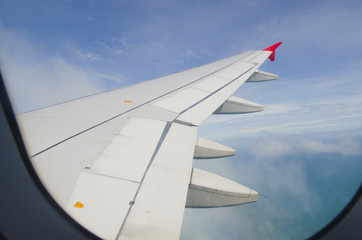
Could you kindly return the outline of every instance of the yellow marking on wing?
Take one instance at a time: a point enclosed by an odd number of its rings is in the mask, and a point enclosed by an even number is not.
[[[81,208],[83,208],[84,204],[82,204],[82,203],[78,201],[79,202],[75,203],[74,207]]]

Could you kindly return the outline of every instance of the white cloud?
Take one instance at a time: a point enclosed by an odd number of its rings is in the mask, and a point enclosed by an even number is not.
[[[39,47],[30,41],[26,32],[22,32],[17,30],[6,29],[0,25],[0,51],[1,69],[16,112],[18,113],[76,98],[105,90],[99,78],[91,69],[85,69],[68,62],[63,58],[59,56],[50,56],[41,51]],[[98,57],[91,54],[81,54],[85,59],[88,58],[96,60]]]
[[[123,50],[119,49],[109,49],[111,50],[111,54],[116,55],[120,55],[124,53]]]
[[[337,74],[326,75],[322,77],[315,77],[299,79],[288,79],[284,81],[274,81],[270,83],[252,84],[244,84],[239,91],[235,92],[235,96],[246,98],[264,105],[266,110],[257,113],[237,115],[222,115],[210,116],[200,128],[200,134],[205,137],[217,140],[220,139],[231,139],[240,136],[249,136],[251,137],[260,135],[264,132],[291,134],[307,132],[321,132],[352,129],[358,129],[362,127],[362,73],[360,68],[354,68],[350,67],[342,70]]]
[[[260,141],[258,141],[255,147],[251,146],[249,147],[253,149],[256,149],[250,153],[258,155],[258,157],[265,158],[265,157],[272,158],[285,155],[288,153],[290,153],[291,149],[290,145],[286,142],[276,140],[276,139],[271,138],[269,139],[264,139]]]
[[[264,45],[265,38],[272,42],[282,40],[291,45],[308,46],[320,52],[332,51],[333,52],[350,47],[357,48],[362,46],[362,42],[358,40],[362,38],[362,32],[357,30],[360,28],[360,23],[362,19],[362,11],[360,6],[352,7],[357,3],[348,3],[342,4],[338,1],[319,2],[312,4],[306,4],[304,9],[299,11],[291,11],[284,15],[277,15],[266,21],[255,23],[254,30],[254,34],[260,37],[254,39],[261,39],[260,45]],[[297,49],[304,50],[304,48],[289,48],[289,52]],[[250,42],[245,45],[255,45],[255,43]]]
[[[242,141],[244,151],[257,159],[275,159],[297,154],[301,153],[312,154],[339,154],[343,156],[358,156],[362,155],[362,147],[361,143],[347,136],[343,136],[342,130],[340,134],[341,137],[337,139],[333,136],[330,136],[329,142],[324,142],[327,140],[307,139],[314,135],[301,137],[301,135],[281,135],[265,133],[260,136],[252,138],[248,138],[248,141],[240,136],[239,141]]]
[[[106,74],[97,74],[100,78],[109,80],[114,81],[117,83],[121,84],[125,84],[127,80],[128,79],[124,76],[120,74],[116,75]]]
[[[91,53],[90,52],[84,53],[78,50],[78,51],[75,52],[75,55],[77,59],[78,60],[82,62],[85,62],[90,60],[95,61],[101,61],[101,56],[97,54]]]
[[[114,55],[122,55],[126,54],[125,51],[119,48],[113,48],[108,46],[104,46],[104,47],[107,51],[109,54]]]
[[[110,38],[111,42],[120,42],[123,46],[127,46],[128,44],[127,39],[124,37],[114,37],[114,36]]]
[[[340,137],[342,132],[324,134],[323,136],[310,134],[280,135],[267,133],[253,138],[240,136],[224,143],[237,149],[237,155],[231,158],[208,160],[194,160],[194,166],[217,174],[240,183],[251,188],[268,197],[268,200],[260,196],[258,202],[248,205],[244,205],[237,207],[217,209],[190,209],[185,212],[185,225],[183,231],[183,239],[200,234],[202,236],[212,239],[228,238],[233,239],[283,239],[308,238],[330,220],[348,201],[341,201],[341,205],[334,205],[332,209],[327,207],[325,201],[329,197],[323,194],[328,189],[338,180],[334,179],[340,171],[337,164],[341,164],[341,159],[347,160],[351,157],[362,156],[362,144],[353,138]],[[330,195],[340,191],[336,185]],[[342,163],[348,166],[356,160],[352,160]],[[216,225],[218,230],[213,230]],[[332,158],[325,157],[333,155]],[[288,230],[292,227],[293,231]]]
[[[265,109],[263,115],[268,115],[283,114],[287,113],[300,111],[304,111],[301,105],[295,105],[288,103],[284,103],[282,104],[267,104],[267,106],[265,106]]]
[[[314,153],[323,153],[340,154],[348,156],[358,156],[362,154],[362,147],[360,143],[351,139],[342,139],[335,143],[324,143],[320,141],[312,140],[305,140],[301,142],[301,147],[304,151]]]
[[[240,183],[251,188],[268,197],[268,200],[260,196],[258,202],[248,205],[244,205],[236,207],[216,209],[194,209],[186,210],[185,217],[185,224],[183,234],[185,240],[189,234],[199,234],[211,239],[219,239],[223,238],[232,239],[292,239],[299,234],[299,238],[306,238],[313,232],[313,228],[303,232],[303,224],[295,228],[292,234],[282,228],[299,221],[307,215],[312,223],[314,221],[313,217],[316,213],[315,211],[319,203],[319,196],[314,194],[314,190],[309,180],[309,174],[305,166],[305,161],[300,158],[296,159],[292,157],[281,159],[286,155],[298,155],[294,148],[298,143],[295,139],[267,134],[263,137],[253,139],[247,138],[239,139],[233,144],[238,144],[243,151],[237,153],[237,157],[215,160],[204,160],[194,161],[194,166],[217,174]],[[218,230],[213,230],[216,225]],[[245,155],[245,151],[250,153]],[[318,224],[314,227],[318,229]]]

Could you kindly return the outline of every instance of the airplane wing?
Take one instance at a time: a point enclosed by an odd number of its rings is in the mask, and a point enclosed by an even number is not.
[[[282,43],[280,42],[261,51],[246,52],[212,63],[131,86],[79,99],[18,115],[17,118],[32,164],[46,188],[62,208],[73,218],[90,231],[104,239],[179,239],[185,207],[215,207],[236,205],[256,201],[259,193],[244,186],[203,170],[192,168],[193,158],[213,158],[233,155],[236,151],[223,145],[198,137],[197,130],[201,123],[212,114],[234,114],[261,111],[263,106],[231,95],[246,81],[253,82],[277,79],[276,75],[259,70],[260,65],[269,57],[274,62],[276,48]]]

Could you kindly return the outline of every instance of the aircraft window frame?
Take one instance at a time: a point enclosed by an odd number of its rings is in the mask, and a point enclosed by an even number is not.
[[[3,139],[6,137],[2,130],[1,142],[6,141],[11,142],[13,141],[18,154],[20,157],[22,165],[30,177],[42,197],[52,207],[52,211],[45,215],[45,211],[40,215],[44,218],[43,221],[55,217],[61,217],[64,222],[65,220],[65,226],[59,226],[59,230],[63,231],[67,230],[67,225],[69,230],[65,235],[67,235],[73,239],[101,239],[86,229],[65,212],[62,207],[60,207],[47,190],[41,181],[32,165],[22,138],[20,129],[17,123],[8,93],[7,94],[5,83],[0,70],[0,94],[1,114],[8,126],[2,126],[7,127],[11,135],[12,139]],[[34,222],[36,217],[30,218],[24,215],[15,216],[21,212],[15,208],[12,214],[12,217],[21,218],[21,222],[29,223]],[[7,239],[8,234],[9,236],[15,235],[7,228],[1,226],[0,233],[0,239]],[[2,157],[10,158],[13,161],[18,161],[19,157],[14,157],[15,154],[8,153],[9,151],[4,150],[2,145],[1,153],[2,152]],[[17,233],[17,235],[21,234],[28,239],[33,239],[32,236],[27,235],[27,230],[22,233]],[[56,235],[56,232],[52,239],[64,239],[64,235]],[[29,201],[34,198],[35,195],[39,195],[39,193],[32,191],[33,196],[29,196]],[[11,202],[5,202],[9,199],[4,198],[4,203],[11,207]],[[5,164],[11,165],[8,160],[0,159]],[[0,189],[1,194],[6,194],[6,189]],[[11,185],[11,179],[8,179],[7,185]],[[17,173],[20,171],[24,169],[17,169]],[[15,179],[18,175],[10,177]],[[25,228],[20,226],[19,230]],[[8,174],[4,177],[12,175],[13,174]],[[73,228],[69,229],[70,224]],[[54,216],[55,213],[58,216]],[[38,230],[37,228],[34,232]]]

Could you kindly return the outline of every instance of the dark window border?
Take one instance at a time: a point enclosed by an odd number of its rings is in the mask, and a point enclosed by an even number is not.
[[[39,239],[43,237],[51,235],[51,239],[101,239],[83,227],[66,213],[56,202],[51,196],[46,189],[36,173],[31,163],[24,144],[6,89],[0,70],[0,95],[1,107],[0,112],[1,124],[0,133],[1,137],[0,162],[3,171],[7,171],[5,175],[1,173],[0,180],[4,183],[0,184],[0,192],[3,197],[0,196],[0,200],[3,206],[0,206],[0,211],[5,214],[0,214],[0,238],[7,238],[11,239],[21,236],[25,239]],[[12,205],[19,200],[26,205],[27,209]],[[18,181],[23,181],[19,186],[24,186],[24,189],[19,189]],[[15,224],[19,226],[4,226],[5,224]],[[32,181],[29,187],[29,177]],[[22,199],[14,198],[21,196]],[[29,174],[23,174],[24,172]]]

